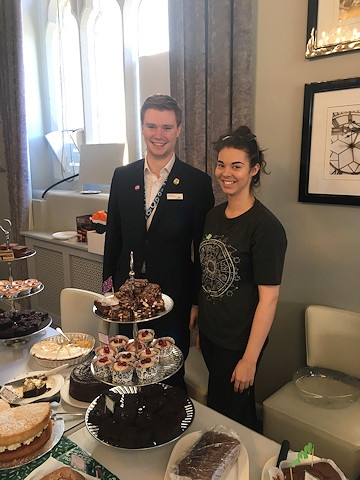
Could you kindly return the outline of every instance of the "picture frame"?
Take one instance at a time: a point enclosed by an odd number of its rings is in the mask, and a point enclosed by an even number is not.
[[[360,77],[347,79],[305,84],[302,133],[299,189],[298,202],[305,202],[346,205],[360,205]]]
[[[359,0],[308,0],[307,32],[305,57],[309,59],[328,55],[354,51],[360,49],[360,5]]]

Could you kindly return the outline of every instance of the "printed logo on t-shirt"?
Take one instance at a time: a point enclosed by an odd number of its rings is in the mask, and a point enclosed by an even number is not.
[[[240,279],[239,271],[237,265],[240,261],[240,257],[235,255],[236,249],[228,243],[228,239],[224,236],[216,236],[206,235],[205,239],[201,242],[199,251],[200,253],[200,260],[202,268],[202,288],[207,293],[210,298],[221,298],[224,296],[232,296],[234,292],[237,288],[236,284]]]

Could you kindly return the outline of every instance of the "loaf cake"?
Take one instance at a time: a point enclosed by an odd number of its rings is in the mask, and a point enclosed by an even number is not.
[[[69,395],[73,398],[80,401],[85,402],[91,402],[98,396],[107,389],[106,385],[100,381],[95,378],[91,371],[91,367],[89,363],[84,363],[76,366],[72,371],[70,375],[69,388]]]
[[[104,317],[118,321],[130,322],[130,321],[150,318],[165,310],[165,307],[160,286],[154,283],[149,283],[148,279],[134,279],[134,291],[132,288],[132,284],[131,280],[127,280],[120,288],[110,300],[108,296],[101,300],[95,300],[94,304],[99,314]]]
[[[224,473],[229,468],[235,463],[240,452],[241,444],[239,440],[236,436],[225,431],[220,427],[214,427],[203,432],[200,437],[189,450],[171,469],[170,478],[185,479],[191,478],[192,480],[215,479],[220,479]]]
[[[1,468],[1,462],[7,462],[18,459],[31,454],[40,449],[47,441],[51,437],[52,427],[50,416],[50,403],[46,402],[39,402],[7,409],[0,412],[0,470]]]

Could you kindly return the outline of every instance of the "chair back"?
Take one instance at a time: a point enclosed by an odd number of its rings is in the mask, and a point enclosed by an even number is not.
[[[310,366],[315,366],[327,368],[342,372],[360,379],[360,313],[325,306],[311,305],[306,308],[305,317],[306,349],[307,355],[307,364]]]
[[[92,335],[95,339],[95,346],[99,345],[98,331],[109,335],[109,323],[102,320],[93,313],[94,300],[103,298],[103,295],[95,292],[74,288],[64,288],[61,292],[60,299],[61,327],[65,333],[68,332],[78,332]]]

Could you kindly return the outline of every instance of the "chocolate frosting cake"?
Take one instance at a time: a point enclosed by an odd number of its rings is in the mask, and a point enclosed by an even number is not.
[[[102,382],[96,379],[91,372],[91,368],[89,363],[77,365],[73,370],[70,375],[69,391],[69,395],[73,398],[80,401],[86,402],[90,402],[92,401],[103,392],[107,390],[107,386]]]

